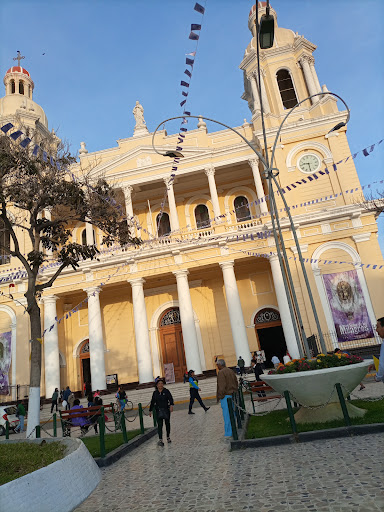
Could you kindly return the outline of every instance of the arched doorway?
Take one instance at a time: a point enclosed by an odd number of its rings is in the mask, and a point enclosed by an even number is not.
[[[272,308],[262,308],[255,316],[254,322],[260,350],[264,350],[266,359],[266,367],[273,367],[271,359],[275,354],[283,363],[283,356],[286,354],[287,348],[282,327],[280,315],[278,311]]]
[[[80,348],[80,353],[79,358],[80,356],[81,378],[81,390],[83,391],[84,387],[84,383],[91,383],[91,370],[90,363],[89,342],[89,338],[83,342]]]
[[[160,319],[159,326],[160,339],[162,354],[163,365],[172,363],[174,368],[175,380],[177,382],[181,382],[186,369],[186,362],[183,341],[179,308],[175,307],[169,309],[164,312]]]

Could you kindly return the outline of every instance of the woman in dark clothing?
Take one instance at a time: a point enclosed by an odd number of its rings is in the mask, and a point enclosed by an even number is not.
[[[58,402],[59,392],[58,388],[55,388],[55,390],[52,396],[51,401],[51,415],[55,406],[56,408],[56,413],[58,410]]]
[[[211,407],[206,407],[203,402],[199,394],[200,387],[199,389],[198,385],[198,381],[193,370],[190,370],[188,373],[189,377],[190,395],[189,411],[188,414],[194,414],[193,410],[192,412],[192,407],[195,400],[196,399],[204,410],[206,413],[210,408]]]
[[[261,382],[263,380],[259,377],[264,373],[262,366],[260,362],[257,362],[253,360],[251,362],[255,376],[256,380],[257,381]],[[258,391],[257,393],[259,397],[264,397],[266,396],[265,391]]]
[[[164,381],[161,379],[159,379],[156,384],[156,389],[153,393],[149,410],[151,415],[152,410],[155,409],[157,418],[159,439],[158,444],[160,446],[164,446],[163,440],[163,424],[165,420],[167,438],[167,442],[171,444],[170,433],[170,413],[173,412],[173,407],[174,403],[173,398],[169,390],[164,387]]]

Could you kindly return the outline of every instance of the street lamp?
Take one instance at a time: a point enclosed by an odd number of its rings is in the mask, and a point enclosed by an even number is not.
[[[347,104],[341,97],[334,93],[327,91],[307,97],[290,110],[281,123],[277,132],[273,146],[270,163],[266,161],[265,157],[255,148],[253,144],[234,128],[214,119],[203,116],[198,116],[186,115],[169,118],[159,123],[152,135],[152,146],[155,152],[163,156],[174,157],[175,153],[182,156],[181,153],[169,151],[162,153],[157,150],[154,143],[154,139],[159,127],[169,121],[188,117],[197,119],[201,118],[225,127],[238,135],[251,149],[258,156],[264,167],[264,177],[268,182],[268,190],[273,231],[278,256],[283,278],[284,285],[300,354],[302,354],[302,347],[300,341],[302,338],[306,354],[309,358],[310,353],[293,282],[292,275],[290,269],[281,227],[273,186],[274,183],[279,194],[282,199],[286,210],[294,240],[312,310],[320,340],[321,350],[326,353],[326,347],[308,278],[294,224],[290,209],[276,177],[279,173],[278,168],[273,168],[273,164],[277,143],[284,123],[291,113],[300,105],[304,102],[314,97],[327,94],[336,97],[341,100],[346,107],[348,113],[346,121],[342,123],[338,123],[329,133],[337,130],[347,124],[350,118],[350,110]],[[301,335],[299,334],[295,318],[296,314]],[[288,287],[287,277],[289,282]]]

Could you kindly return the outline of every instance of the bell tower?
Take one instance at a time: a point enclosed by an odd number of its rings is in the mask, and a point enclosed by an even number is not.
[[[48,128],[48,121],[45,113],[42,107],[33,100],[34,83],[28,71],[20,65],[20,61],[25,58],[18,50],[16,59],[18,66],[11,66],[5,74],[3,82],[5,87],[5,96],[0,98],[0,121],[2,125],[10,122],[16,126],[20,126],[29,131],[29,136],[33,135],[37,136],[37,139],[42,139],[50,135]]]
[[[271,7],[270,11],[275,21],[275,34],[273,47],[265,50],[260,50],[260,76],[261,96],[267,129],[277,127],[290,109],[307,97],[316,94],[320,94],[298,107],[289,122],[313,119],[338,112],[335,98],[320,93],[327,91],[326,86],[321,87],[315,66],[315,60],[313,56],[316,46],[305,38],[289,29],[278,27],[276,11]],[[261,104],[259,94],[259,78],[257,70],[257,57],[255,31],[256,8],[254,4],[249,14],[248,26],[252,34],[252,39],[245,51],[244,57],[240,65],[244,75],[244,91],[242,98],[247,101],[252,115],[252,120],[256,131],[261,130]],[[259,20],[266,10],[266,2],[258,2],[258,8]]]

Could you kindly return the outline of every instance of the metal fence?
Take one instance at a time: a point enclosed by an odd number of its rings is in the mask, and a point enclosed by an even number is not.
[[[362,357],[372,357],[373,354],[378,357],[382,341],[376,332],[374,325],[373,328],[374,336],[375,337],[349,341],[338,341],[337,331],[334,331],[323,333],[325,344],[328,352],[333,351],[337,348]],[[320,341],[318,334],[316,333],[307,338],[310,351],[312,356],[314,356],[322,352]]]

